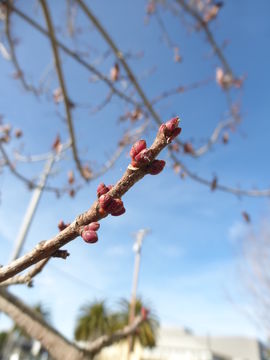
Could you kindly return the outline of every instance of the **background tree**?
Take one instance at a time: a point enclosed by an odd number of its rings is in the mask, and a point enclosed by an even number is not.
[[[81,306],[80,314],[78,318],[75,330],[75,339],[78,340],[88,341],[93,340],[102,335],[108,335],[112,334],[115,329],[114,324],[113,325],[114,320],[112,316],[109,312],[104,300],[102,301],[95,301],[87,305]]]
[[[123,328],[129,324],[129,312],[130,308],[128,300],[123,299],[120,304],[120,311],[115,312],[109,311],[104,301],[95,301],[88,305],[83,306],[77,321],[75,332],[75,339],[86,341],[94,340],[102,335],[111,335],[116,331]],[[158,322],[156,317],[150,309],[150,313],[146,320],[138,327],[133,337],[133,343],[137,338],[143,347],[154,347],[156,343],[156,334],[158,326]],[[136,305],[136,309],[135,314],[136,316],[140,315],[142,311],[148,311],[149,307],[144,306],[141,300],[137,298]]]

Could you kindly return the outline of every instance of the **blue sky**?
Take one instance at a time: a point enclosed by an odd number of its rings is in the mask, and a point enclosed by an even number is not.
[[[169,164],[158,177],[147,177],[133,187],[124,198],[127,214],[118,218],[107,217],[101,224],[98,243],[94,246],[87,245],[79,238],[67,246],[71,254],[68,261],[52,260],[41,275],[36,279],[34,288],[15,287],[11,290],[32,305],[40,300],[50,309],[54,325],[71,338],[79,307],[89,300],[106,298],[110,306],[116,306],[118,298],[130,296],[134,256],[132,251],[133,233],[144,227],[152,229],[144,241],[138,293],[153,306],[163,326],[186,326],[198,333],[216,334],[265,336],[265,332],[252,323],[245,312],[250,309],[239,268],[242,262],[240,243],[247,230],[241,216],[243,209],[250,213],[254,226],[269,215],[269,199],[239,197],[211,190],[187,178],[183,180],[173,173],[168,155],[165,151],[161,156]],[[225,53],[235,73],[240,76],[246,74],[242,97],[243,121],[236,132],[230,134],[230,143],[225,146],[220,142],[205,156],[195,160],[183,155],[183,161],[195,172],[209,179],[216,173],[222,184],[247,188],[257,187],[264,188],[269,187],[269,114],[270,52],[266,42],[270,35],[269,1],[226,1],[218,18],[211,26],[219,43],[229,40]],[[189,33],[178,20],[165,11],[162,16],[173,41],[179,45],[183,60],[182,64],[173,64],[173,51],[164,44],[160,30],[154,18],[145,26],[145,1],[117,0],[112,3],[96,0],[91,2],[91,7],[123,52],[144,52],[143,59],[128,61],[150,99],[170,88],[215,76],[215,68],[220,65],[218,59],[214,57],[202,33]],[[11,64],[0,56],[0,111],[5,121],[23,129],[24,139],[12,143],[10,149],[21,147],[25,154],[48,152],[57,132],[65,140],[67,136],[65,121],[57,115],[63,112],[62,106],[53,105],[51,92],[58,86],[56,77],[50,78],[50,91],[38,99],[31,94],[24,92],[19,83],[12,78],[13,69]],[[195,145],[201,144],[211,133],[219,119],[225,116],[227,111],[225,97],[214,80],[204,87],[163,101],[156,109],[164,120],[176,114],[181,117],[182,140],[194,140]],[[26,242],[24,251],[30,250],[38,241],[49,238],[56,233],[58,220],[70,221],[90,206],[96,195],[98,182],[113,183],[118,180],[128,163],[127,151],[113,168],[99,180],[91,182],[72,199],[66,196],[58,200],[53,194],[44,193]],[[118,123],[118,117],[128,108],[114,97],[109,106],[91,118],[88,109],[77,107],[73,112],[77,138],[81,156],[93,166],[101,164],[115,148],[115,143],[127,125]],[[31,195],[22,184],[5,170],[0,177],[1,202],[0,207],[0,263],[6,263],[11,253],[15,238]],[[13,16],[12,20],[14,36],[20,39],[17,51],[28,80],[38,81],[43,70],[52,63],[49,45],[44,38]],[[89,82],[90,75],[65,56],[62,56],[69,93],[73,101],[94,106],[105,98],[107,91],[103,85]],[[48,1],[64,41],[72,47],[90,50],[90,62],[99,56],[98,50],[107,50],[100,38],[82,15],[78,13],[78,25],[88,34],[77,39],[77,45],[65,35],[63,2]],[[51,184],[65,184],[67,169],[75,169],[70,153],[66,159],[55,166],[55,176],[50,179]],[[41,11],[32,1],[23,4],[18,0],[18,7],[43,23]],[[42,170],[43,164],[18,166],[23,173],[35,176]],[[111,55],[99,68],[108,74],[115,60]],[[149,145],[154,137],[156,125],[152,122],[146,137]],[[9,327],[9,320],[1,314],[0,328]]]

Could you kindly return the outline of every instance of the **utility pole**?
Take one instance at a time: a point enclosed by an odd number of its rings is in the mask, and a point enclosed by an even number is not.
[[[48,159],[46,163],[43,171],[41,175],[40,180],[37,187],[34,189],[32,197],[29,204],[23,220],[18,234],[15,243],[15,245],[10,261],[12,261],[19,257],[28,232],[38,205],[41,196],[52,167],[56,159],[56,155],[52,154]]]
[[[133,277],[131,296],[130,306],[129,319],[129,324],[132,324],[134,320],[135,316],[136,304],[136,296],[138,283],[138,279],[140,266],[141,254],[142,244],[143,240],[147,233],[151,232],[150,231],[149,229],[141,229],[135,234],[136,238],[135,242],[133,246],[133,250],[135,253],[135,259]],[[130,355],[132,351],[132,334],[128,339],[128,360],[130,357]]]

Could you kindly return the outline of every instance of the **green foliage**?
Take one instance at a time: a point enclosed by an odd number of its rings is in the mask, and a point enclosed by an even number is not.
[[[107,334],[111,334],[113,330],[115,319],[109,312],[106,306],[105,301],[95,301],[80,308],[80,313],[75,330],[75,339],[87,341],[88,340],[93,340],[102,335]]]
[[[0,335],[0,355],[3,349],[8,336],[8,332],[1,332]]]
[[[133,341],[134,343],[137,339],[143,347],[154,347],[156,344],[156,334],[159,324],[156,316],[151,310],[148,317],[137,330],[133,336]],[[123,299],[120,303],[121,310],[119,314],[119,318],[124,326],[128,323],[130,307],[129,301]],[[144,305],[141,300],[137,298],[135,308],[135,315],[139,315],[143,307],[146,308],[150,308]]]
[[[110,312],[106,305],[105,301],[95,301],[82,307],[80,310],[80,314],[77,320],[74,335],[76,340],[90,341],[95,339],[102,335],[109,335],[121,329],[127,325],[129,320],[129,313],[130,305],[128,301],[123,299],[120,303],[120,311],[116,312]],[[156,317],[150,312],[148,319],[139,327],[133,337],[133,341],[138,340],[143,347],[154,347],[156,343],[156,331],[158,327],[158,322]],[[137,298],[136,305],[135,314],[139,315],[143,306],[142,301]]]

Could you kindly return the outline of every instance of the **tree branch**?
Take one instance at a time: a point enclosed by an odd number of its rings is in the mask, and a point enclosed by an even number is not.
[[[16,297],[7,291],[0,288],[0,310],[7,314],[10,318],[30,336],[38,340],[45,347],[55,360],[88,360],[92,358],[91,354],[87,354],[84,350],[80,349],[76,344],[70,342],[50,325],[45,322],[39,314],[29,307]]]
[[[139,326],[145,321],[144,317],[141,315],[135,318],[133,323],[130,325],[125,326],[122,330],[117,331],[111,335],[104,335],[91,342],[90,343],[83,346],[81,348],[89,352],[94,355],[100,351],[105,347],[108,346],[112,345],[114,343],[126,338],[130,335],[134,333]]]
[[[229,64],[220,48],[215,40],[214,36],[210,30],[208,25],[196,10],[189,4],[184,0],[176,0],[177,3],[189,14],[197,21],[199,25],[204,31],[207,37],[208,41],[212,47],[215,53],[221,62],[223,66],[226,73],[231,75],[233,78],[233,73]]]
[[[116,88],[110,79],[104,75],[99,71],[92,65],[84,60],[75,52],[70,49],[61,42],[55,38],[55,42],[60,49],[65,53],[72,58],[86,69],[95,75],[98,79],[102,81],[110,88],[113,93],[117,95],[122,99],[131,104],[135,106],[140,106],[140,104],[130,97],[123,92]],[[31,26],[44,35],[49,38],[49,34],[47,30],[46,30],[36,22],[8,1],[7,6],[11,9],[21,18]]]
[[[27,286],[31,287],[33,278],[40,273],[48,262],[50,258],[45,258],[47,259],[42,260],[33,267],[29,272],[24,275],[18,275],[11,278],[1,283],[0,282],[0,287],[5,287],[10,285],[21,284],[27,284]]]
[[[23,71],[20,66],[18,61],[14,47],[14,43],[10,32],[10,9],[7,7],[6,15],[5,20],[5,31],[7,39],[9,46],[10,54],[10,58],[13,63],[16,70],[18,80],[19,78],[25,90],[30,91],[37,95],[39,94],[39,91],[31,85],[26,82]]]
[[[55,34],[48,7],[47,6],[46,0],[40,0],[46,22],[48,28],[48,32],[53,52],[56,70],[61,89],[65,106],[66,116],[69,132],[71,140],[71,146],[74,160],[76,164],[78,170],[81,175],[85,180],[89,180],[84,171],[79,158],[74,131],[73,125],[73,121],[71,111],[71,102],[68,96],[65,82],[62,70],[61,63],[58,52],[58,47],[56,43]]]
[[[213,180],[208,181],[210,180],[205,179],[193,172],[188,169],[183,163],[183,162],[178,159],[175,155],[175,154],[170,151],[170,155],[174,162],[174,165],[179,167],[183,172],[186,175],[192,179],[202,184],[207,186],[211,189],[213,190],[217,189],[221,191],[231,193],[237,196],[263,197],[269,197],[270,195],[270,189],[256,190],[243,190],[239,188],[235,188],[222,185],[217,181],[216,182],[214,188],[213,187]]]
[[[33,250],[21,257],[0,269],[0,282],[1,282],[15,275],[41,260],[50,256],[63,246],[81,235],[81,232],[84,226],[94,222],[98,221],[107,216],[107,214],[103,215],[99,210],[99,202],[95,201],[89,210],[79,216],[65,229],[49,240],[40,242]],[[114,198],[121,198],[133,185],[144,177],[148,172],[148,166],[141,167],[137,168],[129,165],[122,177],[112,189],[107,193]],[[151,147],[149,149],[148,162],[150,165],[157,156],[170,142],[169,137],[163,132],[159,131]]]

